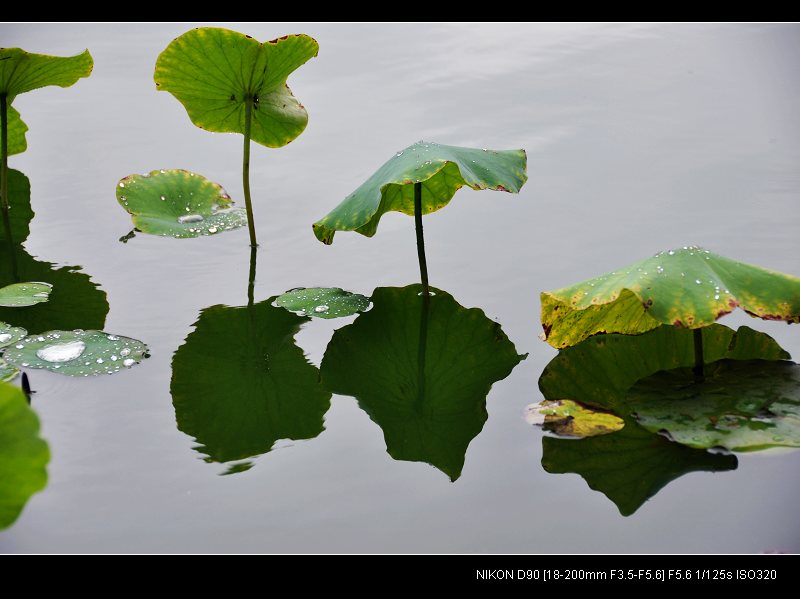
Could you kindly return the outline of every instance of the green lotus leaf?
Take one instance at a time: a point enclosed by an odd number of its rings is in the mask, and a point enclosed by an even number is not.
[[[301,316],[310,316],[329,319],[349,316],[367,310],[370,304],[370,299],[362,295],[342,290],[341,288],[304,288],[290,291],[279,296],[275,301],[275,305],[295,313]]]
[[[791,323],[800,322],[800,278],[732,260],[698,247],[686,247],[661,253],[622,269],[561,289],[541,294],[541,320],[546,341],[556,348],[571,346],[596,333],[640,334],[665,324],[695,329],[707,326],[739,306],[751,315],[769,320],[781,320]]]
[[[625,401],[643,427],[652,432],[666,431],[674,441],[695,448],[721,447],[736,451],[751,451],[774,447],[800,447],[800,365],[789,362],[722,360],[708,369],[704,383],[695,383],[691,370],[684,368],[657,373],[640,381],[629,390]]]
[[[561,436],[582,438],[608,434],[618,431],[624,426],[624,421],[612,413],[593,409],[573,401],[565,399],[557,400],[546,399],[539,403],[528,406],[526,419],[529,423],[540,426],[545,430]]]
[[[6,382],[10,382],[14,380],[19,374],[19,369],[14,366],[9,364],[4,360],[0,357],[0,381]]]
[[[21,120],[20,114],[14,107],[9,107],[7,115],[8,123],[8,156],[23,153],[27,148],[27,143],[25,135],[28,129],[27,125]],[[2,135],[2,121],[0,121],[0,135]],[[2,155],[2,151],[0,148],[0,158]]]
[[[594,336],[577,345],[561,351],[545,368],[539,380],[539,388],[546,399],[567,398],[613,411],[622,416],[626,412],[625,393],[638,381],[659,371],[692,366],[694,362],[693,331],[669,326],[661,326],[650,332],[635,336],[616,334]],[[785,360],[791,357],[770,336],[744,326],[735,331],[721,324],[714,324],[702,330],[705,362],[708,364],[725,358],[743,360]]]
[[[388,453],[395,460],[427,462],[447,474],[453,482],[460,477],[469,444],[481,431],[487,418],[486,399],[492,385],[508,376],[522,358],[497,323],[487,318],[481,309],[465,309],[445,292],[438,290],[429,298],[421,296],[422,286],[412,285],[402,288],[377,288],[372,295],[373,308],[348,325],[335,332],[325,352],[320,369],[323,382],[334,393],[356,397],[360,406],[383,431]]]
[[[18,367],[44,369],[61,374],[72,376],[85,376],[116,373],[124,368],[130,368],[147,356],[147,346],[138,340],[94,330],[77,330],[73,331],[52,331],[27,337],[6,349],[3,357],[9,363]]]
[[[193,331],[173,356],[171,390],[179,430],[195,438],[199,445],[196,449],[208,456],[207,461],[226,462],[246,459],[270,451],[276,441],[283,439],[312,439],[324,430],[323,417],[329,408],[331,395],[320,383],[319,371],[306,358],[293,339],[306,319],[272,305],[275,297],[248,307],[213,306],[202,311]],[[229,473],[241,471],[248,465],[237,464]]]
[[[672,481],[688,473],[701,471],[712,472],[735,470],[739,464],[736,456],[715,454],[674,443],[661,436],[648,432],[628,417],[623,428],[615,433],[576,440],[546,437],[542,438],[543,452],[541,463],[546,472],[555,474],[566,473],[576,473],[584,479],[590,488],[606,495],[617,507],[621,515],[628,516],[634,513],[650,498]]]
[[[0,322],[0,348],[6,347],[24,338],[27,334],[27,332],[24,328],[12,326],[6,323]]]
[[[189,171],[176,169],[151,171],[148,175],[129,175],[119,182],[116,189],[117,200],[124,209],[131,214],[134,225],[140,231],[151,234],[179,238],[190,238],[211,235],[243,226],[247,224],[245,209],[231,207],[233,203],[229,196],[221,186]]]
[[[0,288],[0,307],[27,307],[42,303],[47,302],[53,286],[49,283],[29,282],[17,283]]]
[[[50,456],[47,444],[39,435],[39,420],[35,413],[29,406],[25,396],[19,388],[0,382],[0,529],[6,528],[15,522],[25,505],[32,495],[44,488],[47,482],[47,473],[46,469]]]
[[[0,48],[0,94],[6,94],[9,105],[17,95],[39,88],[53,85],[63,87],[69,87],[81,78],[90,76],[93,66],[93,61],[88,49],[80,54],[70,57],[58,57],[39,54],[29,53],[19,48]]]
[[[576,440],[543,437],[542,466],[550,473],[576,473],[583,477],[591,488],[603,493],[616,504],[623,515],[630,515],[668,483],[688,472],[733,470],[738,466],[735,456],[714,454],[675,443],[640,426],[630,415],[635,409],[628,400],[628,392],[638,381],[663,370],[690,367],[694,364],[693,330],[668,326],[661,326],[645,334],[633,336],[614,334],[595,336],[562,351],[546,366],[539,380],[539,387],[543,396],[550,400],[568,398],[573,401],[613,411],[625,421],[624,428],[611,434]],[[770,336],[742,326],[736,332],[720,324],[714,324],[702,329],[705,359],[708,364],[722,360],[783,360],[790,357]],[[714,372],[713,367],[707,370],[711,378]]]
[[[154,76],[158,90],[171,92],[185,107],[192,122],[198,127],[215,132],[245,133],[245,98],[253,98],[251,139],[267,147],[283,147],[302,133],[308,122],[307,111],[292,94],[285,81],[290,74],[318,53],[319,46],[313,38],[302,34],[289,35],[263,43],[243,34],[220,28],[199,28],[187,32],[172,41],[157,59]]]
[[[313,225],[315,236],[324,243],[331,244],[336,231],[355,231],[370,238],[375,234],[381,217],[387,212],[396,211],[411,215],[415,214],[414,183],[422,183],[422,213],[427,214],[439,210],[448,204],[458,189],[465,185],[477,190],[490,189],[517,193],[527,180],[527,161],[525,150],[507,150],[501,151],[450,146],[431,142],[419,141],[398,153],[377,170],[372,176],[328,214]]]

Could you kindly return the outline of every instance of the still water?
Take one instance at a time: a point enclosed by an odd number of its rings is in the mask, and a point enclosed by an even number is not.
[[[241,206],[241,136],[208,133],[191,124],[183,107],[169,94],[156,92],[152,76],[156,56],[189,25],[5,25],[0,26],[0,45],[67,56],[89,47],[95,62],[93,75],[68,89],[48,88],[20,96],[14,103],[29,126],[28,151],[9,160],[31,180],[34,217],[25,249],[39,261],[81,267],[109,301],[90,293],[60,316],[69,327],[97,328],[146,341],[153,357],[114,376],[76,379],[33,370],[34,403],[52,452],[48,487],[30,500],[18,521],[0,535],[2,552],[737,552],[800,551],[800,451],[738,455],[738,467],[716,473],[694,472],[675,479],[628,517],[576,474],[549,474],[541,467],[543,433],[524,421],[525,406],[542,398],[536,382],[556,351],[538,339],[539,290],[559,288],[673,247],[696,244],[736,259],[799,275],[800,116],[796,109],[800,28],[795,25],[434,25],[222,24],[262,40],[300,31],[319,40],[320,55],[293,74],[288,83],[309,112],[309,128],[294,142],[279,151],[252,145],[251,179],[260,247],[254,295],[257,303],[294,287],[336,286],[369,295],[378,287],[403,287],[418,281],[413,218],[395,213],[385,216],[375,238],[339,232],[332,247],[318,243],[310,227],[392,155],[420,138],[453,145],[527,149],[529,181],[519,195],[461,190],[446,208],[424,219],[430,283],[467,308],[477,307],[500,325],[518,354],[528,354],[487,395],[488,418],[460,464],[394,460],[387,452],[380,416],[347,395],[309,398],[309,408],[325,425],[266,432],[261,444],[232,452],[263,454],[232,467],[225,451],[178,430],[182,403],[171,394],[174,356],[204,311],[202,339],[228,365],[217,378],[196,367],[197,384],[238,390],[236,354],[250,341],[235,331],[237,313],[221,307],[247,304],[249,252],[246,228],[206,238],[180,240],[140,235],[124,245],[117,240],[131,229],[130,218],[115,201],[115,186],[120,177],[162,168],[187,168],[221,184]],[[296,337],[297,351],[318,368],[333,333],[354,320],[349,318],[304,323]],[[722,321],[732,327],[745,323],[772,336],[795,357],[800,357],[800,327],[751,319],[739,311]],[[265,327],[295,326],[265,310]]]

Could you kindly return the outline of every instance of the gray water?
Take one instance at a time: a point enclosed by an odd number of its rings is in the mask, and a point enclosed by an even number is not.
[[[299,31],[317,38],[321,54],[292,75],[288,83],[311,115],[306,133],[280,151],[253,145],[251,177],[259,241],[257,301],[298,286],[337,286],[369,295],[378,286],[402,286],[418,281],[413,219],[395,212],[384,217],[375,238],[339,232],[332,247],[318,243],[310,227],[395,152],[421,138],[454,145],[528,150],[530,180],[519,195],[461,190],[446,208],[424,219],[431,283],[497,321],[526,359],[490,390],[487,423],[469,447],[462,476],[455,482],[425,463],[392,460],[380,429],[351,397],[334,395],[322,435],[307,441],[280,441],[248,471],[222,477],[228,466],[204,462],[192,439],[178,430],[170,392],[171,360],[204,307],[246,304],[249,249],[246,229],[188,241],[140,235],[125,245],[117,241],[132,225],[113,195],[119,178],[160,168],[186,168],[219,182],[241,203],[241,135],[211,134],[192,125],[179,101],[155,88],[152,77],[156,56],[189,25],[0,25],[0,45],[69,56],[88,46],[95,60],[94,74],[69,89],[47,88],[20,96],[14,103],[29,126],[28,151],[9,160],[31,180],[34,211],[27,251],[41,260],[82,267],[109,297],[105,330],[143,340],[153,355],[139,366],[112,376],[80,380],[34,370],[34,403],[52,452],[47,489],[32,497],[18,521],[0,535],[0,552],[733,552],[800,551],[800,452],[740,455],[736,471],[688,474],[672,482],[628,518],[575,474],[548,474],[541,468],[542,432],[524,422],[524,406],[541,399],[536,380],[557,352],[538,338],[539,293],[615,269],[664,249],[695,243],[732,258],[799,275],[800,98],[800,28],[795,25],[434,25],[223,24],[261,40]],[[731,327],[746,324],[770,334],[796,358],[800,357],[800,327],[754,320],[739,311],[722,321]],[[333,332],[352,318],[305,324],[296,341],[317,366]]]

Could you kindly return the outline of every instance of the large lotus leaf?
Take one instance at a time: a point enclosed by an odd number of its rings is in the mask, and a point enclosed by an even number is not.
[[[196,126],[210,131],[245,133],[245,97],[253,97],[251,139],[267,147],[283,147],[302,133],[308,122],[307,111],[292,94],[286,82],[290,74],[318,53],[318,42],[304,34],[289,35],[263,43],[241,33],[219,28],[199,28],[187,32],[172,41],[157,59],[154,77],[158,89],[172,93],[185,107],[191,120]]]
[[[16,283],[0,288],[0,307],[27,307],[47,302],[52,289],[52,285],[48,283],[32,282],[26,282],[22,283]]]
[[[26,329],[30,333],[52,330],[70,330],[78,328],[102,329],[109,309],[106,294],[93,283],[87,274],[79,271],[79,267],[71,266],[55,267],[52,263],[38,261],[25,252],[20,246],[15,246],[13,264],[7,245],[0,242],[0,282],[10,283],[16,280],[22,280],[46,282],[54,286],[47,302],[24,308],[0,308],[0,321],[12,323]],[[16,276],[13,270],[16,263]]]
[[[47,444],[39,435],[39,419],[28,404],[25,396],[19,388],[0,382],[0,529],[6,528],[15,522],[30,497],[45,487],[47,480],[46,469],[50,456]]]
[[[284,308],[301,316],[311,316],[329,319],[349,316],[366,310],[370,304],[370,299],[362,295],[346,291],[339,288],[304,288],[290,291],[279,296],[275,301],[275,305]]]
[[[30,53],[18,48],[0,48],[0,94],[6,94],[10,105],[16,95],[42,87],[54,85],[62,87],[69,87],[81,78],[90,76],[93,66],[93,61],[88,49],[80,54],[70,57],[59,57]]]
[[[660,372],[640,381],[628,391],[626,402],[643,428],[655,432],[666,430],[674,441],[691,447],[702,448],[721,447],[738,451],[748,451],[774,447],[800,447],[800,365],[789,362],[749,361],[724,360],[707,369],[704,382],[695,384],[691,369],[685,368]]]
[[[26,240],[30,231],[30,223],[34,216],[30,200],[30,182],[24,174],[14,169],[9,169],[8,174],[9,217],[11,228],[12,243],[20,244]],[[5,227],[0,225],[0,245],[7,247]]]
[[[27,148],[27,143],[25,135],[28,129],[27,125],[21,120],[20,114],[14,107],[9,107],[7,112],[8,126],[8,156],[24,152]],[[0,135],[2,135],[2,123],[0,120]],[[0,157],[2,157],[2,151],[0,148]]]
[[[634,336],[616,334],[595,336],[562,351],[546,366],[539,380],[540,390],[546,399],[571,399],[619,412],[625,412],[625,392],[638,381],[659,371],[694,366],[693,331],[669,326],[662,326],[645,334]],[[725,358],[743,360],[757,359],[770,360],[784,360],[790,357],[772,338],[743,325],[736,331],[719,324],[714,324],[702,330],[704,359],[707,364]]]
[[[610,412],[597,410],[567,399],[547,399],[527,407],[526,418],[528,423],[540,426],[545,430],[561,436],[581,438],[609,434],[619,430],[624,426],[624,420]]]
[[[524,356],[519,356],[499,324],[486,317],[481,309],[465,309],[445,292],[436,289],[434,297],[424,298],[420,284],[401,288],[377,288],[372,295],[373,308],[334,333],[321,362],[322,380],[333,393],[355,396],[360,405],[383,430],[388,453],[395,459],[428,462],[455,480],[460,476],[469,442],[480,433],[487,418],[486,399],[492,384],[507,377]]]
[[[27,335],[27,331],[20,327],[15,327],[0,321],[0,348],[2,348],[12,344],[23,338]]]
[[[689,448],[647,431],[630,419],[626,419],[625,426],[615,433],[577,440],[543,437],[542,467],[549,473],[575,473],[581,476],[591,488],[604,494],[616,505],[623,516],[631,515],[645,502],[670,482],[687,473],[699,471],[716,472],[736,469],[738,462],[736,456],[713,454],[703,450]]]
[[[147,356],[147,346],[138,340],[94,330],[76,330],[74,331],[51,331],[37,335],[30,335],[7,348],[3,356],[7,362],[18,367],[44,369],[70,376],[85,376],[114,373],[133,366]]]
[[[142,232],[178,238],[190,238],[210,235],[247,225],[246,210],[232,207],[233,203],[230,197],[220,185],[208,180],[200,175],[179,169],[169,170],[153,170],[147,175],[132,174],[122,179],[116,187],[117,200],[124,209],[131,214],[135,227]]]
[[[320,385],[319,372],[306,358],[293,339],[306,319],[271,305],[274,297],[249,307],[213,306],[202,311],[193,331],[173,356],[171,390],[179,429],[197,440],[200,445],[197,449],[208,456],[208,461],[225,462],[244,459],[268,452],[278,439],[308,439],[316,437],[324,430],[323,417],[330,405],[331,394]]]
[[[370,238],[375,234],[381,217],[387,212],[396,211],[411,215],[415,214],[414,183],[421,183],[422,214],[427,214],[439,210],[448,204],[458,189],[465,185],[477,190],[490,189],[517,193],[527,180],[527,161],[525,150],[508,150],[500,151],[459,147],[420,141],[397,153],[380,167],[372,176],[328,214],[313,225],[315,236],[324,243],[331,244],[336,231],[355,231]]]
[[[603,333],[640,334],[663,324],[692,328],[705,327],[739,306],[750,314],[764,319],[800,323],[800,278],[732,260],[698,247],[686,247],[661,253],[622,269],[562,289],[541,293],[541,320],[546,341],[557,348],[571,346],[594,334]]]

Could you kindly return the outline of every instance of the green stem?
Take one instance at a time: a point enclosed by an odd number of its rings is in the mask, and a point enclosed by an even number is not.
[[[417,247],[422,286],[423,286],[423,295],[429,296],[429,288],[427,266],[424,245],[422,218],[422,184],[418,182],[414,184],[414,200],[415,212],[414,210]]]
[[[704,360],[703,353],[702,330],[700,327],[693,330],[694,345],[695,363],[693,369],[694,376],[697,382],[704,382]]]
[[[256,268],[257,246],[251,246],[249,275],[248,286],[248,307],[251,307],[254,303],[254,286],[256,278]]]
[[[253,102],[253,95],[245,95],[245,117],[244,136],[243,159],[243,186],[251,247],[257,247],[257,243],[251,198],[249,177],[250,163],[250,150],[251,128]]]

